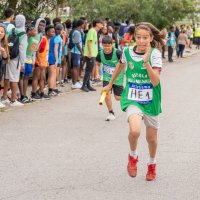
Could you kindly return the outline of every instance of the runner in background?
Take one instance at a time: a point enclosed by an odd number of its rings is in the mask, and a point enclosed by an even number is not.
[[[104,87],[108,85],[110,81],[114,70],[115,70],[116,66],[119,61],[121,57],[122,53],[120,50],[118,50],[112,45],[113,41],[111,37],[109,36],[104,36],[102,41],[103,49],[98,54],[96,59],[97,65],[99,68],[102,63],[103,73],[103,85]],[[123,90],[124,72],[121,72],[121,73],[115,81],[112,87],[112,91],[116,100],[119,101]],[[112,104],[111,92],[109,91],[107,95],[105,100],[106,104],[109,114],[106,118],[106,122],[107,121],[115,120],[116,119]]]

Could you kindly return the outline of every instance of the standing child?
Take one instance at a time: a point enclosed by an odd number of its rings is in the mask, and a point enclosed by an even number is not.
[[[170,28],[170,32],[168,34],[168,60],[169,62],[173,62],[173,58],[172,60],[173,54],[173,50],[176,44],[175,36],[175,32],[174,34],[175,30],[173,26]],[[177,51],[178,53],[178,50]]]
[[[56,90],[56,82],[57,76],[59,73],[59,68],[61,64],[62,56],[62,42],[61,33],[63,29],[63,28],[62,24],[57,23],[55,26],[55,35],[50,39],[49,54],[48,58],[49,68],[49,92],[49,96],[56,96],[59,92],[60,91]]]
[[[149,155],[148,170],[146,176],[146,181],[153,181],[156,177],[156,162],[157,140],[157,134],[159,126],[159,115],[161,112],[161,96],[160,73],[162,66],[162,60],[160,51],[155,48],[163,44],[160,36],[160,32],[152,25],[148,23],[142,23],[137,25],[135,31],[136,46],[125,48],[123,52],[122,57],[114,72],[109,84],[102,90],[108,93],[112,87],[115,80],[124,68],[126,67],[126,85],[121,97],[121,109],[127,112],[127,118],[129,125],[129,134],[130,152],[128,156],[128,162],[127,169],[128,173],[131,177],[135,177],[137,174],[137,164],[138,160],[137,145],[138,139],[140,135],[142,121],[143,119],[146,127],[146,137],[149,149]]]
[[[2,79],[5,75],[6,71],[6,64],[8,60],[9,56],[8,48],[8,44],[6,34],[6,30],[3,24],[0,23],[0,90],[2,89],[1,84]],[[0,108],[4,108],[5,106],[1,101],[0,104]]]
[[[108,85],[111,79],[111,77],[120,58],[122,53],[120,52],[122,51],[118,50],[112,46],[112,38],[109,36],[104,36],[102,40],[102,42],[103,50],[100,51],[97,56],[96,60],[99,67],[101,63],[103,67],[103,85],[104,87]],[[112,87],[113,93],[114,91],[114,96],[117,101],[119,101],[123,90],[123,84],[124,72],[121,72],[121,73],[115,81]],[[108,93],[105,100],[108,110],[109,114],[106,119],[106,121],[114,120],[116,118],[113,110],[112,105],[111,92],[108,92]]]
[[[26,53],[26,58],[25,63],[24,70],[21,71],[20,76],[20,83],[19,81],[20,88],[19,86],[21,96],[20,100],[22,103],[26,103],[30,102],[30,100],[27,96],[28,81],[30,76],[32,73],[33,64],[33,60],[34,52],[35,52],[38,45],[39,41],[38,41],[34,38],[36,35],[36,30],[34,25],[32,24],[28,24],[26,28],[26,30],[28,38],[28,43]]]

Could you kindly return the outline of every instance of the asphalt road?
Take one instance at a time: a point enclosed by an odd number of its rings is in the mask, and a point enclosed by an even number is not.
[[[145,127],[143,127],[138,149],[139,153],[138,176],[131,179],[127,174],[126,168],[129,149],[127,137],[128,133],[128,125],[126,121],[126,114],[121,111],[118,102],[114,102],[114,109],[116,113],[117,119],[111,122],[104,122],[107,115],[106,106],[99,106],[98,102],[100,95],[100,86],[97,92],[84,93],[80,91],[67,93],[50,101],[44,101],[27,105],[7,112],[0,113],[0,200],[134,200],[196,200],[200,199],[200,126],[200,77],[200,67],[199,63],[200,53],[190,57],[181,59],[173,63],[164,63],[162,74],[163,112],[161,116],[161,127],[159,133],[159,142],[157,158],[157,181],[149,182],[145,181],[148,157],[147,144],[145,140]]]

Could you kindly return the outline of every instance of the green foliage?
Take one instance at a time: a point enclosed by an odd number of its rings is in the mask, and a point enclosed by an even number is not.
[[[196,13],[198,12],[196,4],[197,0],[21,0],[22,3],[18,5],[18,0],[1,0],[5,3],[0,3],[0,15],[7,6],[14,8],[17,12],[23,13],[28,19],[32,19],[39,16],[41,13],[45,13],[48,16],[51,11],[56,9],[57,5],[65,3],[71,8],[71,14],[70,12],[72,18],[78,18],[84,15],[89,20],[91,20],[98,17],[103,19],[108,17],[115,21],[123,21],[127,19],[131,19],[135,23],[143,21],[147,21],[152,23],[160,28],[172,25],[175,21],[180,20],[188,16],[192,19],[196,18]]]
[[[135,23],[142,21],[146,21],[150,22],[154,24],[160,28],[172,25],[175,21],[180,20],[184,18],[189,15],[194,17],[195,9],[195,0],[105,0],[73,0],[69,1],[72,9],[71,13],[72,17],[76,17],[85,16],[90,20],[96,17],[104,18],[108,17],[115,21],[123,21],[126,19],[131,19]]]
[[[1,0],[6,3],[2,4],[0,4],[0,16],[2,16],[5,9],[7,7],[14,8],[12,9],[16,10],[16,13],[21,13],[25,15],[28,20],[30,20],[35,19],[35,18],[40,16],[42,14],[40,13],[45,13],[47,15],[53,10],[55,10],[57,5],[59,5],[65,2],[65,0],[20,0]]]

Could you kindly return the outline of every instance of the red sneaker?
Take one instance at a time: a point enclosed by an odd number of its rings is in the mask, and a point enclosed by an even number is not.
[[[137,169],[138,155],[136,159],[134,157],[130,156],[130,155],[129,153],[128,158],[129,161],[127,167],[128,174],[132,177],[136,177],[137,173]]]
[[[156,164],[149,164],[148,167],[148,171],[146,175],[146,179],[147,181],[151,181],[155,179],[156,177]]]

